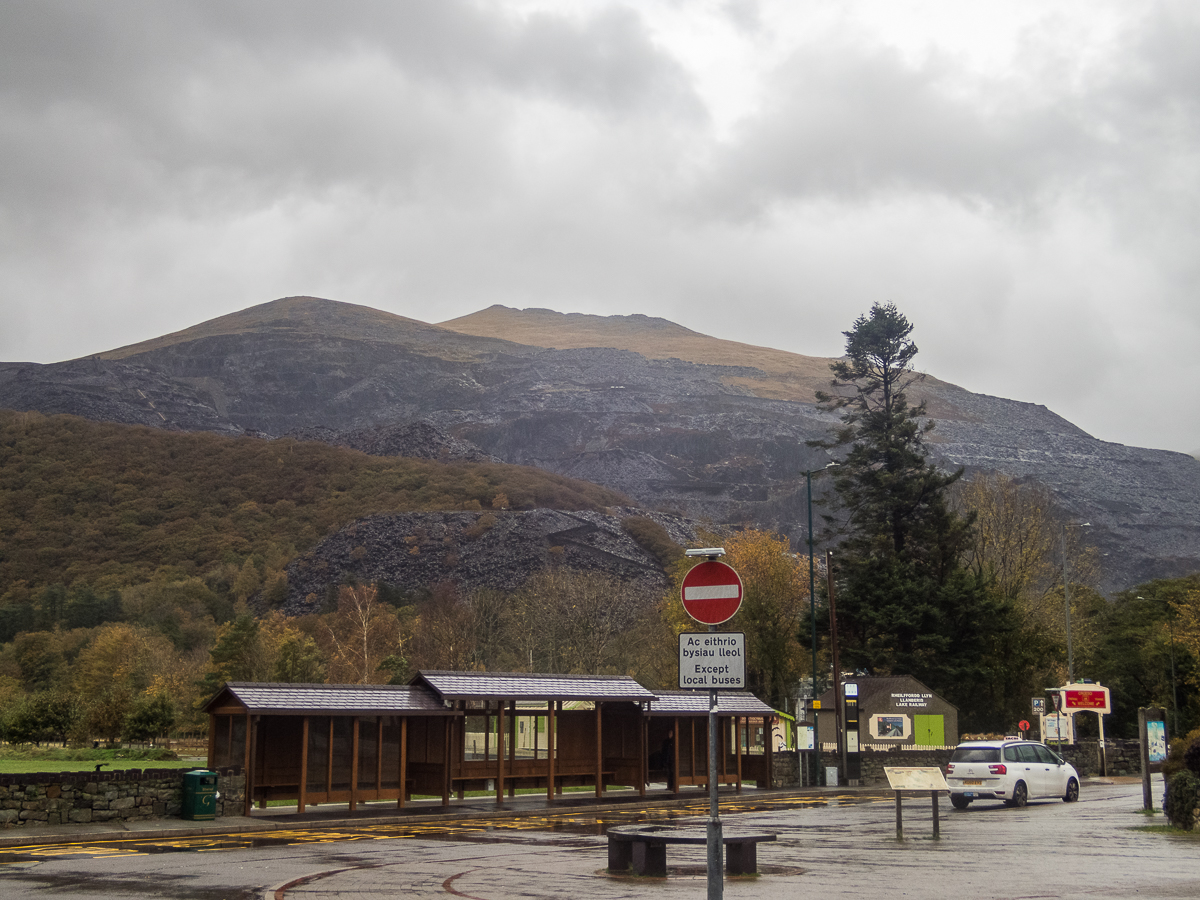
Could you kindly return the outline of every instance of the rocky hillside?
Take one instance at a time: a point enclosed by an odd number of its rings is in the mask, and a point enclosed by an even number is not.
[[[0,364],[0,407],[58,412],[166,428],[274,435],[308,435],[376,453],[494,459],[531,465],[616,488],[641,504],[701,519],[756,522],[804,541],[803,471],[823,467],[829,458],[803,442],[826,434],[836,419],[813,406],[811,392],[825,380],[828,362],[711,338],[659,319],[565,315],[545,310],[518,311],[497,307],[438,326],[332,301],[289,297],[152,341],[80,360],[49,365]],[[1050,487],[1069,516],[1094,524],[1088,535],[1106,554],[1105,589],[1200,570],[1200,464],[1190,456],[1099,442],[1042,406],[979,395],[928,377],[918,390],[937,422],[934,451],[943,464],[1034,477]]]
[[[411,513],[365,517],[328,538],[287,567],[289,594],[284,610],[292,615],[318,611],[326,600],[329,587],[352,579],[363,583],[381,582],[413,594],[450,581],[467,591],[482,588],[514,591],[532,575],[551,566],[600,575],[615,581],[636,581],[656,590],[665,590],[669,583],[660,560],[634,539],[623,523],[631,518],[651,519],[677,544],[685,546],[695,541],[695,524],[678,517],[619,507],[607,513],[542,509],[527,511]]]

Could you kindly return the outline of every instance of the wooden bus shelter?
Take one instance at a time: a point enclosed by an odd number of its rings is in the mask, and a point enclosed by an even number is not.
[[[409,686],[228,683],[205,705],[210,717],[208,768],[240,767],[246,774],[246,816],[256,800],[262,806],[274,799],[296,800],[298,813],[311,803],[347,802],[351,810],[361,801],[395,799],[401,808],[415,790],[427,790],[449,802],[449,749],[454,720],[462,717],[425,688]]]
[[[238,767],[246,773],[245,814],[271,800],[294,800],[300,813],[310,804],[346,802],[353,811],[359,802],[393,800],[402,808],[414,795],[436,798],[448,806],[452,793],[461,798],[467,790],[494,790],[497,804],[520,788],[544,789],[549,803],[567,786],[591,785],[599,798],[612,785],[631,787],[644,796],[649,781],[666,780],[671,790],[708,783],[708,692],[677,691],[651,692],[629,677],[422,671],[404,686],[249,683],[228,683],[204,706],[210,717],[208,768]],[[741,785],[746,779],[769,787],[772,773],[770,725],[774,710],[746,692],[721,692],[719,702],[720,751],[718,783]]]
[[[646,712],[649,755],[657,765],[648,771],[647,780],[667,780],[672,791],[678,792],[681,785],[707,785],[709,776],[708,737],[709,696],[708,691],[659,691]],[[718,695],[718,784],[734,784],[739,792],[745,780],[754,780],[759,787],[771,787],[774,767],[769,729],[776,711],[749,693],[721,691]]]
[[[271,800],[295,800],[300,813],[309,804],[346,801],[352,811],[359,802],[395,799],[400,808],[415,794],[438,797],[448,806],[452,792],[461,798],[466,790],[494,788],[498,804],[520,787],[544,788],[551,803],[566,785],[594,785],[598,797],[609,784],[633,786],[645,794],[645,708],[656,696],[629,677],[571,676],[460,672],[420,672],[405,686],[228,683],[204,706],[210,717],[208,767],[239,767],[246,773],[246,812]]]
[[[630,786],[645,794],[645,707],[657,696],[627,676],[578,676],[469,672],[422,671],[411,681],[412,686],[429,689],[461,717],[455,719],[451,736],[450,780],[460,798],[465,790],[492,788],[499,804],[519,787],[544,788],[549,802],[567,785],[592,785],[598,798],[609,785]]]

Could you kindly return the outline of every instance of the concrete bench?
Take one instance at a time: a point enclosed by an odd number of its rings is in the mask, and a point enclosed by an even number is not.
[[[608,830],[608,872],[617,874],[633,870],[637,875],[666,877],[666,845],[671,844],[707,845],[707,833],[705,829],[690,829],[648,825],[615,826]],[[730,875],[757,874],[757,843],[776,841],[776,834],[764,832],[740,832],[722,831],[726,858],[726,872]]]

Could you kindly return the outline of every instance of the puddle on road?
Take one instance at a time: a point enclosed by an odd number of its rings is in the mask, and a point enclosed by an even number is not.
[[[581,847],[594,843],[578,839],[602,837],[612,826],[636,824],[674,824],[690,819],[701,822],[708,817],[708,802],[698,802],[674,809],[632,809],[627,812],[608,811],[596,816],[567,812],[509,818],[465,818],[449,823],[423,823],[410,821],[323,829],[310,823],[303,827],[254,833],[174,838],[159,840],[144,838],[113,841],[31,846],[0,849],[0,874],[7,868],[60,858],[86,858],[267,848],[307,844],[353,841],[419,839],[466,843],[535,842]],[[806,797],[726,800],[721,806],[721,816],[761,812],[784,812],[797,809],[850,806],[879,801],[878,797],[856,794],[823,797]]]

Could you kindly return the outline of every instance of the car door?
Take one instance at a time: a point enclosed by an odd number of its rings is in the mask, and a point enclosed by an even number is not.
[[[1046,789],[1046,765],[1037,752],[1037,746],[1030,743],[1016,745],[1019,760],[1017,764],[1022,772],[1021,778],[1025,781],[1029,798],[1044,796]]]
[[[1068,776],[1066,768],[1050,749],[1040,744],[1034,746],[1045,769],[1042,796],[1063,796],[1066,791]]]

